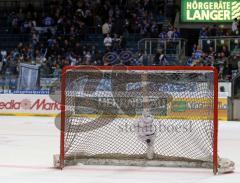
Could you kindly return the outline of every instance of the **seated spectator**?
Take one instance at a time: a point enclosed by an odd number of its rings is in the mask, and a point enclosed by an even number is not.
[[[202,58],[203,52],[200,47],[199,45],[194,44],[193,49],[193,51],[192,56],[190,60],[188,60],[188,64],[193,65],[193,66],[196,65],[200,65],[200,59]]]
[[[209,60],[209,58],[207,54],[203,52],[200,59],[199,60],[199,65],[202,66],[210,66],[211,64]]]
[[[160,60],[160,65],[164,66],[169,65],[166,55],[165,55],[163,50],[161,50],[160,53],[159,62]]]
[[[201,46],[197,46],[197,48],[195,52],[194,53],[194,59],[198,60],[199,59],[200,59],[202,55],[202,51],[200,47]]]
[[[160,63],[159,56],[160,58],[161,51],[159,48],[156,52],[156,53],[154,57],[153,64],[155,65],[159,65]]]
[[[164,66],[169,65],[166,55],[165,55],[163,50],[162,49],[158,49],[154,58],[154,63],[155,65],[159,65]]]
[[[156,38],[158,35],[158,26],[156,22],[157,21],[154,21],[151,27],[151,36],[152,38]]]
[[[53,18],[49,16],[46,16],[43,20],[43,25],[47,27],[49,26],[53,26],[54,24],[55,23]]]
[[[148,65],[148,61],[147,54],[146,55],[145,50],[142,49],[139,53],[138,55],[138,59],[137,60],[134,64],[138,65],[142,65],[147,66]]]
[[[163,40],[167,39],[167,37],[168,37],[166,32],[164,31],[160,32],[160,34],[158,36],[159,38]]]
[[[150,37],[150,24],[146,21],[148,20],[144,20],[141,25],[140,30],[140,34],[144,37]]]
[[[187,63],[188,66],[194,66],[194,53],[192,53],[192,56],[188,58]]]

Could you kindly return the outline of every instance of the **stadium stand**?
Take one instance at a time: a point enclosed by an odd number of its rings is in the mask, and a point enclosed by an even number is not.
[[[193,45],[192,55],[188,56],[185,54],[186,40],[181,37],[178,27],[174,26],[175,12],[178,8],[172,9],[172,12],[166,11],[166,7],[171,6],[171,0],[168,5],[161,0],[119,1],[104,0],[92,1],[88,0],[82,1],[71,0],[65,1],[50,0],[52,1],[37,1],[31,4],[26,1],[7,2],[0,4],[5,9],[1,13],[2,25],[0,31],[0,70],[1,84],[7,78],[14,81],[18,77],[20,63],[26,63],[40,65],[42,69],[40,73],[42,78],[55,78],[60,77],[61,69],[67,65],[110,65],[115,64],[138,65],[188,65],[195,66],[208,65],[217,66],[219,70],[219,78],[222,80],[230,80],[239,73],[240,68],[239,55],[240,40],[239,33],[239,24],[238,20],[233,20],[232,29],[227,29],[217,25],[203,27],[199,32],[199,42]],[[105,56],[110,54],[112,58],[119,58],[122,53],[128,55],[126,60],[110,60]],[[10,84],[10,88],[14,88],[14,84]]]

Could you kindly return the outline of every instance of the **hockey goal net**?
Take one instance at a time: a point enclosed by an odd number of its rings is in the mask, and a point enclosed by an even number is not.
[[[96,67],[84,66],[77,67],[66,67],[63,71],[61,85],[61,145],[60,156],[55,156],[54,165],[63,169],[64,166],[78,163],[89,164],[98,164],[154,166],[172,166],[212,168],[214,173],[218,173],[219,163],[217,152],[218,110],[218,79],[217,71],[212,67],[145,67],[105,66]]]

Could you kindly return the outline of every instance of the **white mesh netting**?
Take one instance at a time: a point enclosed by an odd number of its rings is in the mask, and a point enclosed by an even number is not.
[[[213,140],[214,125],[213,121],[214,115],[213,109],[214,97],[214,75],[213,71],[168,71],[156,70],[152,71],[118,70],[109,71],[99,70],[85,70],[77,69],[75,70],[68,70],[65,75],[66,81],[65,96],[65,119],[63,120],[65,128],[64,133],[64,153],[65,159],[78,158],[136,159],[148,159],[147,155],[149,148],[149,143],[145,140],[150,138],[151,144],[151,150],[153,154],[153,160],[194,161],[202,161],[213,162]],[[151,115],[152,121],[142,126],[140,120],[146,111]]]

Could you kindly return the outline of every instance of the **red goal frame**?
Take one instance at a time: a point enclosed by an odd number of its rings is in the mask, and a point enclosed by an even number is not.
[[[214,117],[213,121],[214,125],[213,140],[213,171],[215,175],[218,171],[218,138],[218,72],[216,68],[215,67],[207,66],[154,66],[67,66],[63,68],[61,82],[61,124],[60,145],[60,166],[59,168],[63,169],[64,167],[65,151],[64,153],[65,123],[65,92],[64,92],[66,88],[66,73],[70,70],[147,70],[151,71],[158,70],[179,71],[183,70],[190,71],[190,70],[195,71],[212,71],[214,74],[214,114],[213,112]]]

